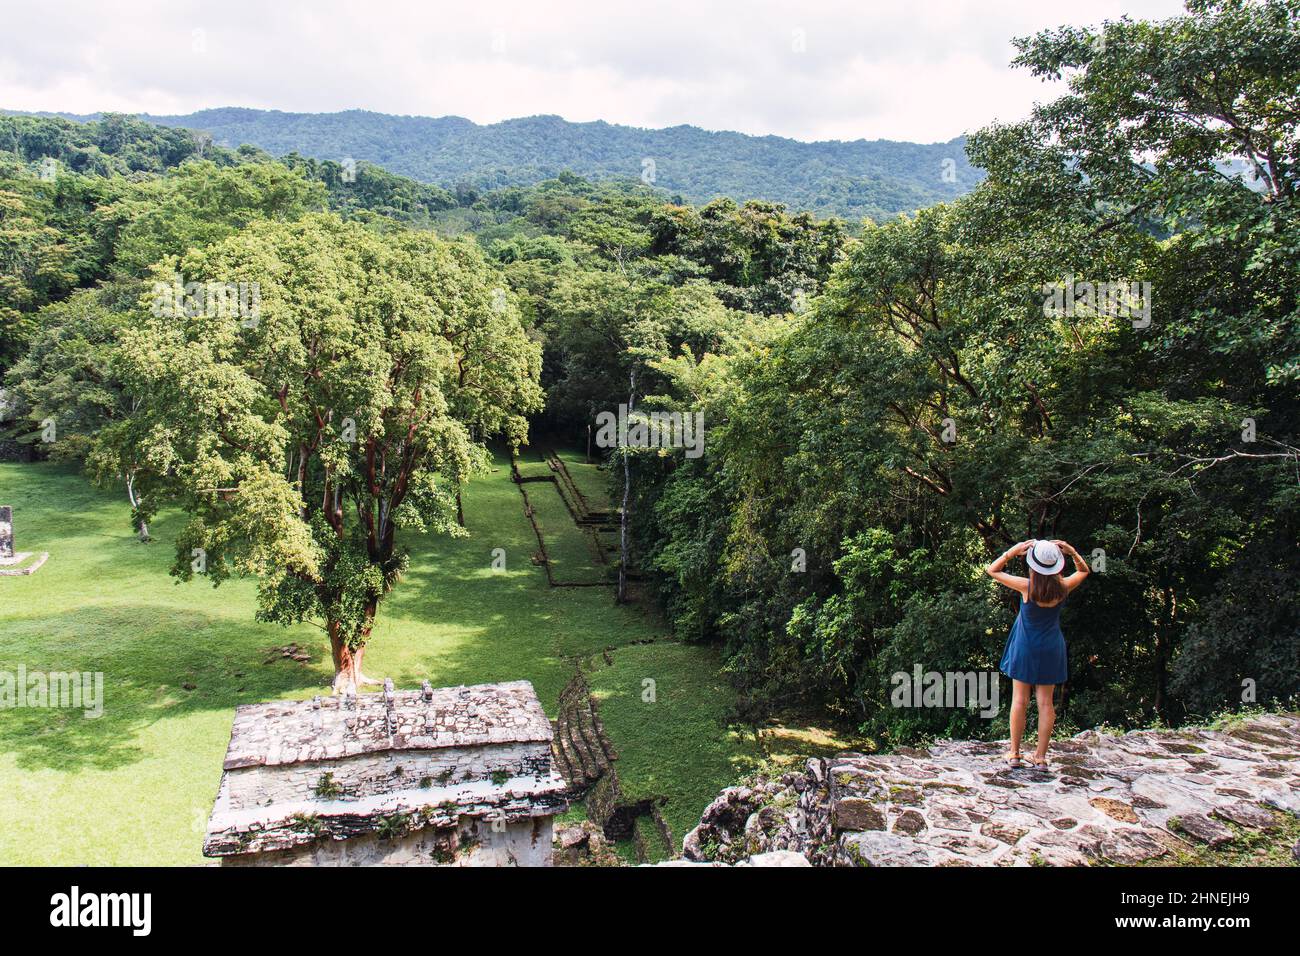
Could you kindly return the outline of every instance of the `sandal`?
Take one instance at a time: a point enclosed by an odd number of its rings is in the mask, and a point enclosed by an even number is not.
[[[1008,754],[1004,756],[1004,760],[1009,768],[1014,769],[1022,769],[1025,765],[1023,758],[1018,754],[1014,755]]]
[[[1048,762],[1044,760],[1040,762],[1031,760],[1030,765],[1033,770],[1044,773],[1048,772],[1049,768]]]

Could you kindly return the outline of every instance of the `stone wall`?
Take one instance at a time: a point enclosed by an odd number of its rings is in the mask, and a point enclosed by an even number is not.
[[[426,751],[388,751],[363,754],[346,760],[318,761],[243,768],[229,774],[229,809],[238,810],[300,799],[307,795],[344,799],[371,794],[407,790],[430,790],[498,776],[519,777],[550,774],[551,752],[534,744],[513,743],[470,747],[449,747]]]
[[[223,857],[222,864],[228,866],[447,866],[468,867],[491,866],[551,866],[553,833],[552,818],[547,815],[496,826],[482,818],[461,817],[455,826],[424,829],[389,837],[376,833],[367,833],[345,840],[321,840],[286,850]]]

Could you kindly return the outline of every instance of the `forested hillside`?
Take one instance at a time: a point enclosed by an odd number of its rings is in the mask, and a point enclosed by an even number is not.
[[[762,199],[854,221],[867,217],[879,220],[967,193],[981,177],[965,157],[965,138],[926,145],[888,140],[808,143],[775,136],[760,137],[681,126],[661,130],[641,129],[600,122],[572,123],[555,116],[534,116],[481,126],[459,117],[405,117],[357,110],[328,114],[308,114],[223,107],[184,115],[141,117],[152,124],[205,131],[216,144],[234,148],[249,143],[277,156],[293,152],[319,159],[368,161],[405,176],[451,189],[462,184],[481,191],[505,186],[534,184],[567,171],[592,180],[646,180],[666,193],[697,203],[725,196],[735,200]],[[83,121],[97,116],[71,116]]]

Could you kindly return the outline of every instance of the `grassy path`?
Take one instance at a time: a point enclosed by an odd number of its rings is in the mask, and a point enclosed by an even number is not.
[[[51,552],[48,564],[31,577],[0,578],[0,670],[99,671],[105,675],[105,713],[96,720],[65,709],[15,709],[0,713],[0,864],[201,864],[200,846],[236,704],[326,693],[331,670],[326,636],[310,624],[288,629],[254,622],[255,586],[236,580],[215,589],[201,581],[180,585],[167,575],[180,515],[162,515],[154,527],[155,544],[140,545],[130,531],[125,496],[94,490],[78,473],[56,466],[0,463],[0,502],[14,505],[18,548]],[[560,690],[580,663],[586,668],[616,749],[621,783],[630,796],[667,796],[664,814],[679,838],[719,789],[753,766],[754,746],[722,724],[730,698],[712,650],[673,643],[655,618],[641,609],[614,606],[607,588],[550,588],[543,570],[529,563],[537,544],[504,457],[493,474],[471,485],[464,497],[468,539],[412,538],[412,569],[381,607],[366,671],[409,688],[428,678],[435,686],[529,678],[552,716]],[[308,664],[282,658],[273,650],[294,641],[309,653]],[[506,550],[506,571],[490,568],[494,548]],[[642,700],[646,678],[656,681],[656,702]]]

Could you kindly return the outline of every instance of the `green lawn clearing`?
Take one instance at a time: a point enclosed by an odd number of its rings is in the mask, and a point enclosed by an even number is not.
[[[31,577],[0,577],[0,671],[88,671],[104,673],[104,716],[86,720],[79,711],[39,708],[7,710],[0,719],[0,864],[202,864],[201,838],[217,787],[234,709],[238,704],[327,693],[331,672],[327,639],[319,628],[306,624],[287,629],[254,621],[255,583],[239,579],[215,589],[202,580],[180,585],[167,574],[182,516],[164,513],[153,526],[154,544],[140,544],[131,531],[125,494],[96,490],[76,471],[59,465],[0,463],[0,502],[13,505],[18,549],[50,552],[49,562]],[[730,698],[712,650],[673,643],[658,617],[647,608],[615,606],[609,587],[551,588],[543,569],[530,563],[537,544],[506,457],[499,456],[493,474],[472,483],[463,496],[468,538],[415,537],[410,572],[383,604],[366,661],[366,672],[405,687],[529,679],[550,713],[579,662],[590,671],[626,790],[669,797],[664,812],[679,840],[711,798],[748,762],[752,747],[722,723]],[[657,680],[659,702],[648,709],[640,699],[643,677]],[[308,662],[295,661],[280,650],[293,643],[308,654]],[[491,567],[495,548],[506,551],[505,571]]]

